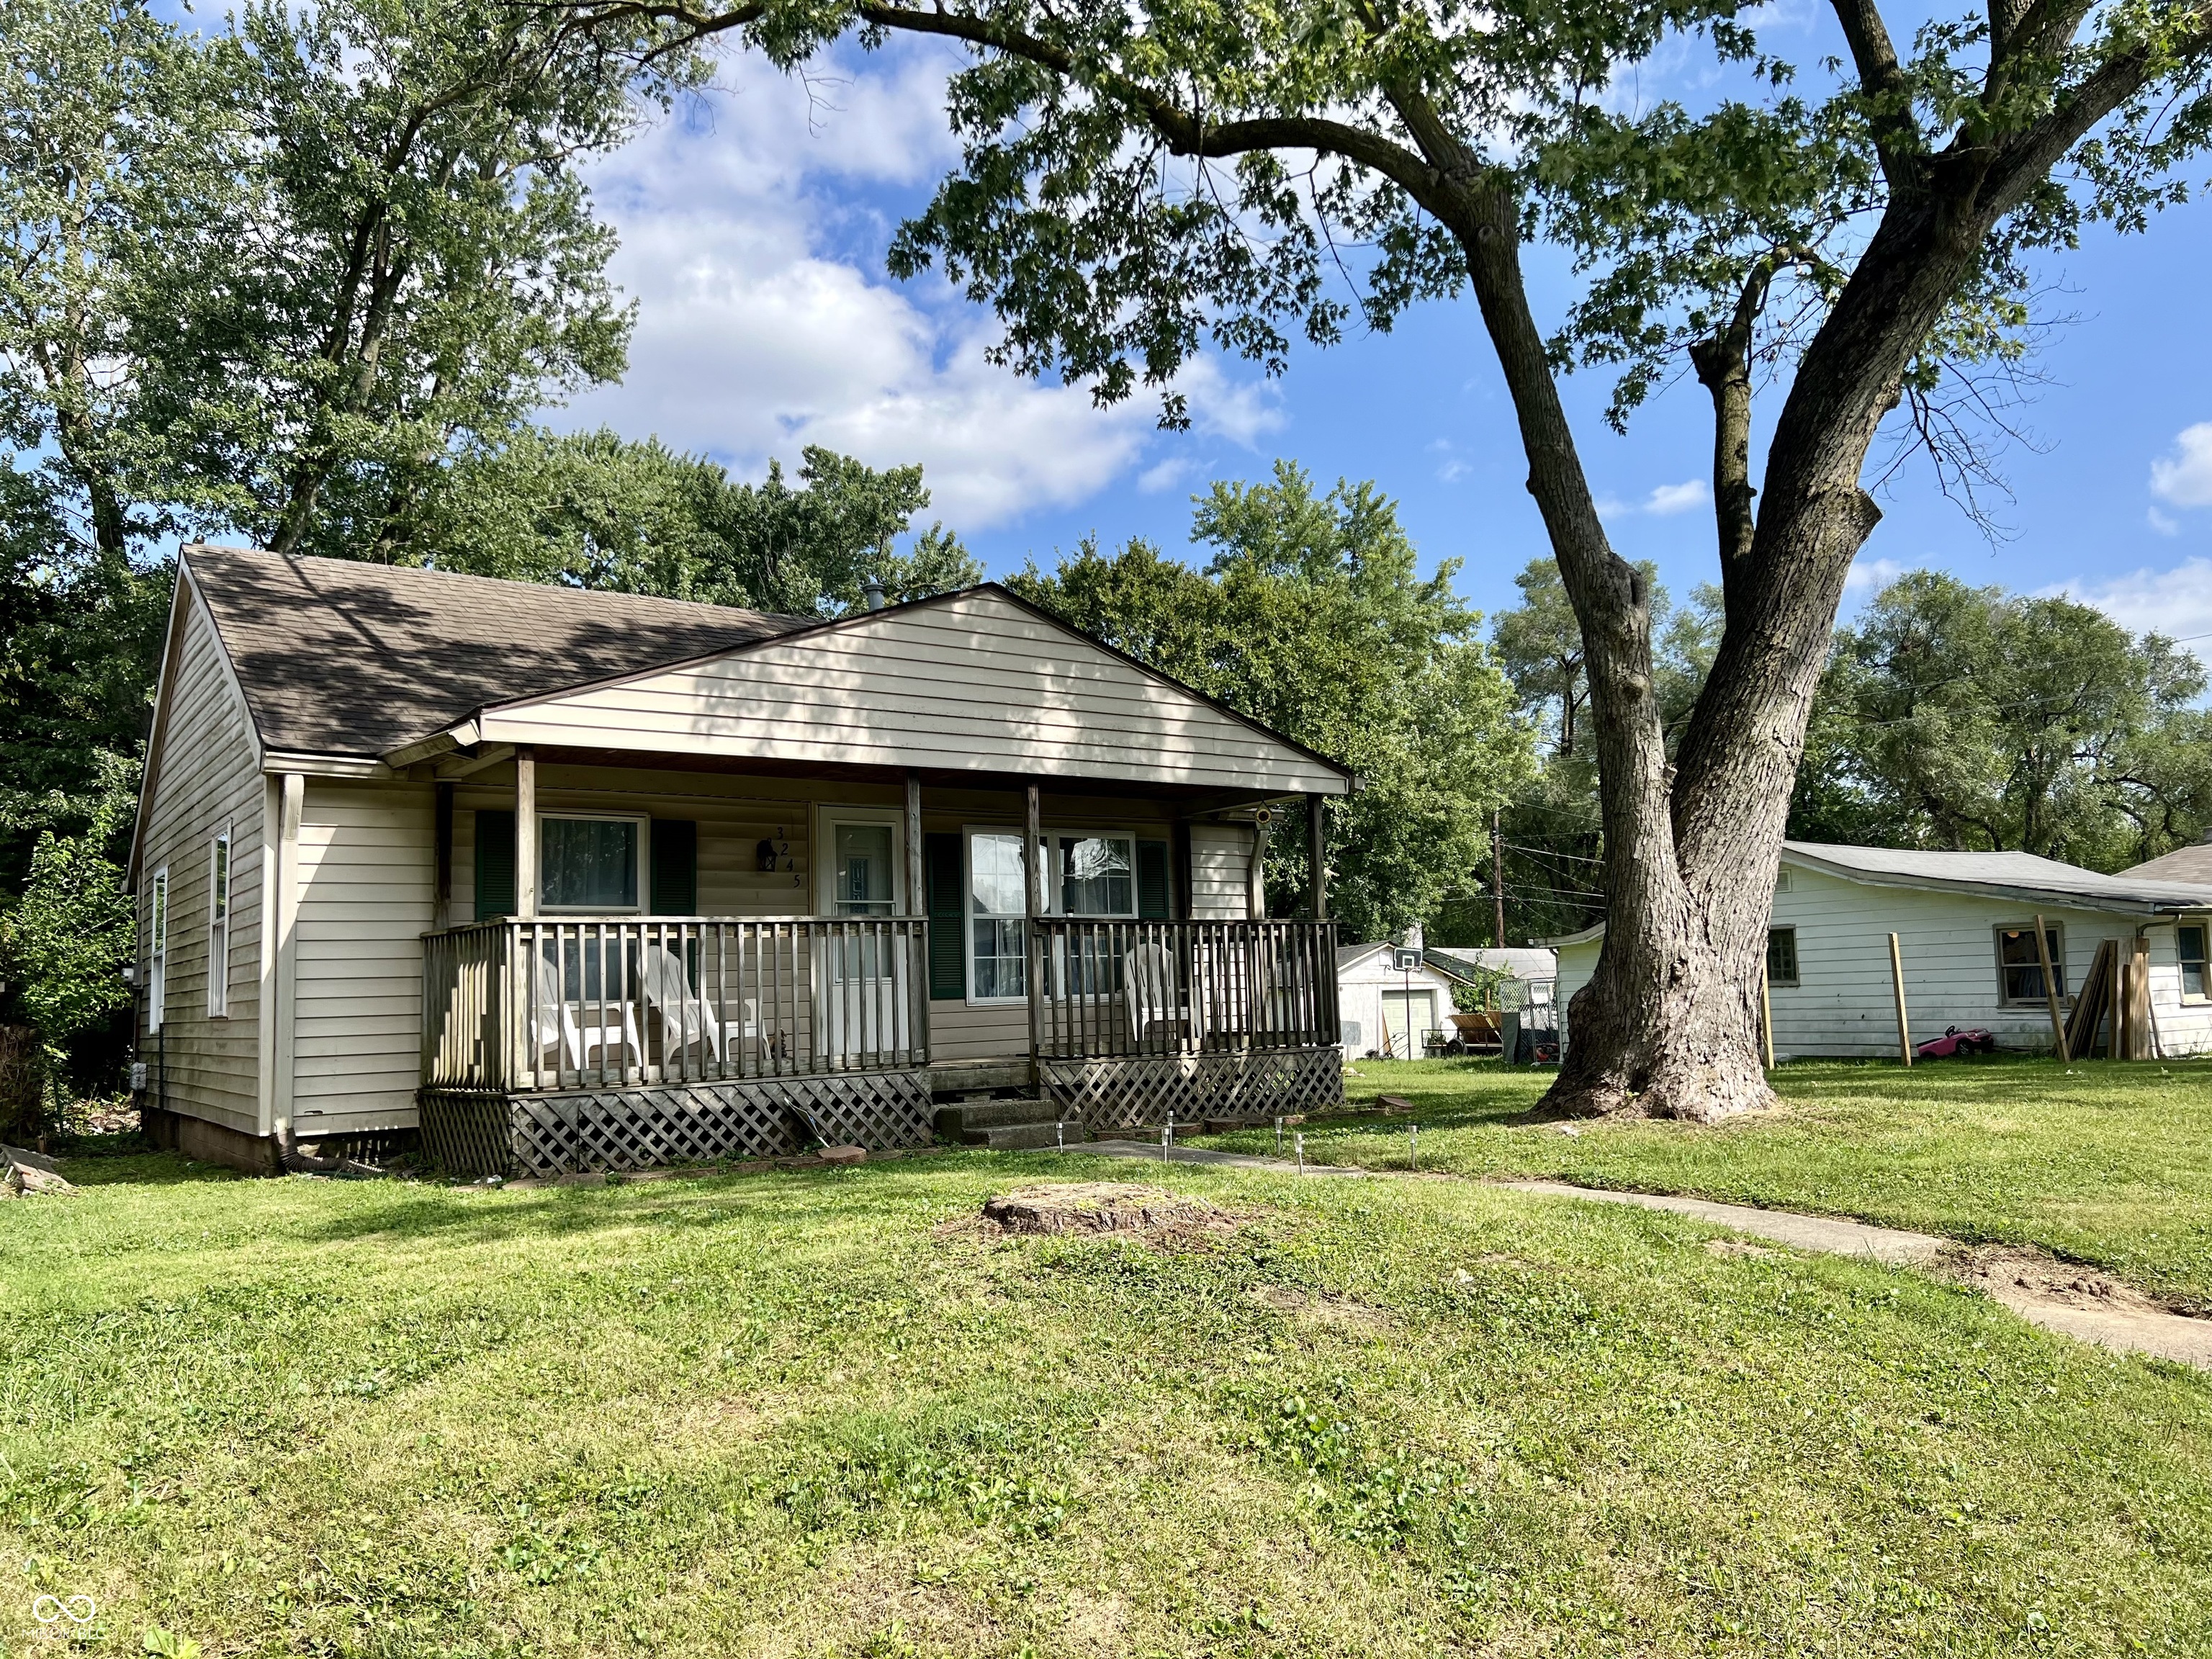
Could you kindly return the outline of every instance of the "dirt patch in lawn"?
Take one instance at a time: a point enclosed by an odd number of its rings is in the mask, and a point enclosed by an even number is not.
[[[2160,1314],[2168,1310],[2138,1290],[2094,1268],[2063,1261],[2048,1253],[2027,1247],[1987,1244],[1978,1246],[1956,1245],[1946,1249],[1937,1265],[1945,1274],[2008,1304],[2026,1300],[2061,1307],[2103,1310],[2128,1314]]]
[[[2212,1370],[2212,1321],[2172,1311],[2139,1290],[2097,1269],[2064,1261],[2038,1249],[2005,1245],[1947,1247],[1935,1265],[1938,1272],[1984,1293],[2032,1322],[2112,1349],[2137,1352]]]

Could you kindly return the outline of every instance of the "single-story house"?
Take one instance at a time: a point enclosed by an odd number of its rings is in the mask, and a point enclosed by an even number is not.
[[[1322,834],[1322,801],[1353,787],[1347,770],[988,585],[828,620],[195,544],[180,557],[128,878],[137,899],[138,1045],[149,1127],[198,1156],[266,1169],[284,1141],[374,1145],[416,1134],[447,1167],[489,1173],[623,1167],[795,1150],[805,1134],[889,1148],[927,1140],[938,1102],[1001,1096],[992,1121],[1056,1134],[1178,1116],[1273,1115],[1340,1099],[1339,1024],[1324,873],[1301,919],[1267,920],[1259,866],[1270,833]]]
[[[2212,942],[2212,882],[2177,881],[2133,871],[2109,876],[2024,853],[1929,851],[1785,842],[1774,896],[1766,967],[1776,1056],[1897,1057],[1899,1040],[1889,934],[1897,933],[1911,1041],[1917,1046],[1954,1028],[1989,1030],[2003,1048],[2049,1052],[2056,1047],[2041,959],[2048,953],[2071,1053],[2112,1052],[2115,992],[2124,995],[2118,1052],[2124,1057],[2172,1056],[2212,1050],[2212,980],[2208,980],[2208,942]],[[1595,969],[1603,924],[1556,940],[1562,1009]],[[2047,937],[2039,953],[2034,923],[2039,915]]]

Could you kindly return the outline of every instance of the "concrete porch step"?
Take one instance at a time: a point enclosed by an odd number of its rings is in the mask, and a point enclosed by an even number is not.
[[[965,1130],[958,1134],[963,1144],[997,1150],[1033,1150],[1087,1142],[1091,1138],[1088,1129],[1080,1121],[1070,1121],[1062,1125],[1048,1121],[1039,1122],[1012,1123]]]
[[[939,1105],[933,1116],[939,1133],[957,1137],[968,1131],[1051,1121],[1054,1115],[1054,1105],[1033,1097],[985,1100]]]

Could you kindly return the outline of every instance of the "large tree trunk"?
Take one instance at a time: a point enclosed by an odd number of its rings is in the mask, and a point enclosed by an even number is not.
[[[1966,259],[1941,235],[1932,211],[1893,207],[1798,369],[1770,449],[1765,497],[1747,549],[1723,551],[1726,629],[1709,678],[1685,732],[1662,801],[1651,803],[1646,781],[1601,751],[1608,848],[1607,929],[1595,974],[1567,1009],[1568,1052],[1545,1105],[1565,1115],[1639,1114],[1711,1122],[1771,1100],[1761,1065],[1755,1005],[1786,815],[1812,705],[1850,566],[1881,514],[1858,483],[1867,453],[1914,353],[1966,271]],[[1638,692],[1593,672],[1592,705],[1600,722],[1637,717]],[[1603,590],[1585,595],[1562,559],[1563,574],[1586,628],[1606,610]],[[1665,823],[1670,855],[1663,868],[1621,831],[1653,840],[1650,817]],[[1717,494],[1733,461],[1724,443],[1717,466]]]

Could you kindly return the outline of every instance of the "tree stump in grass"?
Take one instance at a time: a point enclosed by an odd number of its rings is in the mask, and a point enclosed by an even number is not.
[[[988,1200],[981,1209],[984,1220],[1009,1233],[1053,1234],[1119,1232],[1163,1233],[1219,1226],[1226,1221],[1223,1212],[1207,1201],[1156,1188],[1120,1183],[1049,1183],[1020,1189]]]

